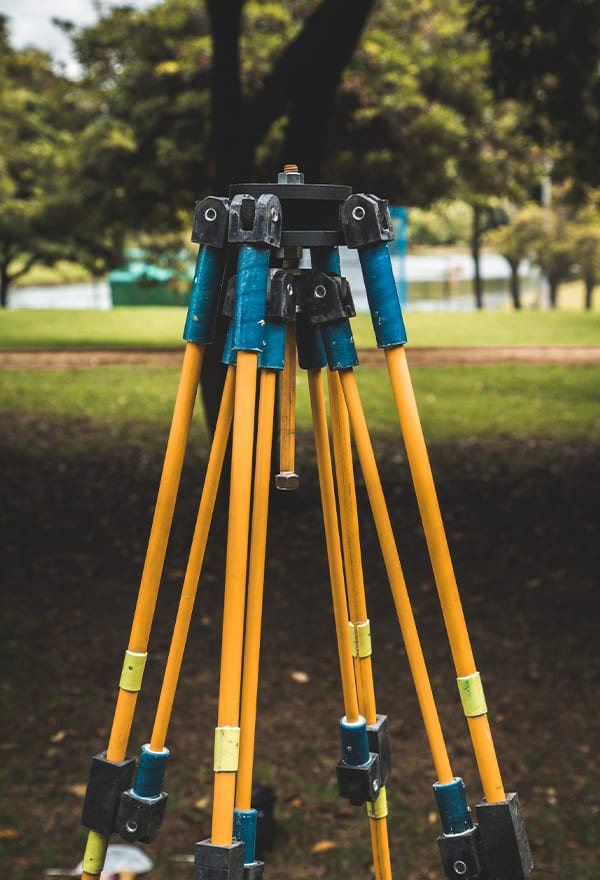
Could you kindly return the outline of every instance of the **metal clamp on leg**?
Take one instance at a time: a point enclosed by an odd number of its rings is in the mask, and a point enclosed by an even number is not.
[[[129,842],[137,841],[151,843],[162,823],[168,796],[162,789],[169,751],[166,747],[160,752],[153,752],[147,744],[143,746],[133,787],[122,793],[116,817],[115,830],[125,840]]]
[[[353,805],[361,805],[366,802],[376,802],[381,788],[379,756],[369,751],[366,722],[364,718],[359,716],[359,722],[351,723],[345,717],[340,720],[340,726],[343,754],[342,760],[337,764],[336,771],[340,796],[348,798]]]
[[[136,761],[134,757],[127,757],[122,761],[117,762],[107,761],[106,752],[102,752],[92,758],[87,788],[82,811],[81,823],[86,827],[102,835],[110,835],[113,831],[119,802],[122,792],[130,787],[134,774]]]
[[[378,755],[379,760],[380,784],[383,786],[387,784],[391,774],[391,751],[389,735],[388,715],[378,715],[375,723],[367,726],[368,743],[369,751]]]
[[[488,876],[479,827],[473,824],[465,793],[462,779],[456,777],[452,782],[445,784],[436,783],[433,787],[444,832],[437,840],[446,877],[450,880],[486,880]],[[496,875],[489,875],[490,879]]]
[[[491,804],[484,800],[475,807],[481,834],[489,876],[497,880],[524,880],[533,869],[533,862],[517,792],[509,793],[504,801]]]

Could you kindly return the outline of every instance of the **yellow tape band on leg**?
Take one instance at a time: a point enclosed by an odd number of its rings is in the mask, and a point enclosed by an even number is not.
[[[214,772],[236,772],[238,768],[240,740],[240,727],[217,727],[215,731],[214,764]]]
[[[135,693],[140,691],[147,657],[147,653],[140,654],[126,650],[125,657],[121,677],[119,685],[121,689],[130,692]]]
[[[372,651],[370,621],[369,620],[358,624],[349,623],[352,648],[353,657],[364,658],[372,655]]]
[[[82,864],[85,872],[92,875],[100,875],[104,865],[108,843],[108,838],[94,831],[89,830],[87,842]]]
[[[457,678],[457,682],[464,711],[465,717],[477,717],[487,714],[487,707],[481,679],[479,672],[476,672],[471,675]]]
[[[388,815],[387,798],[385,786],[382,786],[378,798],[374,803],[370,802],[367,802],[367,808],[368,816],[373,819],[383,819]]]

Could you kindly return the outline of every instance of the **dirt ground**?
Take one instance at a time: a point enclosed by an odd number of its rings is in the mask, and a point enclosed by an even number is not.
[[[600,450],[597,438],[575,445],[551,439],[454,444],[429,450],[475,658],[486,688],[492,731],[506,790],[519,792],[538,876],[547,880],[596,880],[600,873],[598,590],[598,491],[600,487]],[[162,462],[125,444],[109,456],[93,450],[74,460],[54,451],[73,426],[57,422],[36,428],[18,446],[10,441],[11,419],[0,415],[2,606],[0,645],[3,657],[0,783],[0,865],[9,880],[41,880],[52,867],[73,868],[83,853],[84,835],[78,824],[90,757],[106,748],[123,653],[127,643]],[[295,493],[271,493],[255,767],[255,781],[274,790],[276,830],[273,846],[265,855],[266,878],[372,878],[369,836],[363,812],[338,799],[334,767],[339,758],[338,719],[343,713],[318,488],[310,438],[298,436],[300,487]],[[166,783],[170,798],[163,827],[148,851],[156,866],[149,878],[191,878],[193,842],[210,835],[212,741],[216,717],[228,500],[223,492],[218,500],[167,743],[171,751]],[[364,486],[357,478],[363,563],[374,642],[373,664],[378,711],[389,714],[394,771],[388,787],[390,843],[395,880],[428,880],[443,877],[435,842],[440,830],[431,789],[435,776]],[[476,804],[482,792],[465,724],[459,709],[452,662],[401,440],[398,445],[376,444],[381,476],[454,774],[464,777],[470,804]],[[131,738],[130,754],[148,741],[188,555],[206,462],[194,453],[186,463],[149,649],[150,656]],[[122,362],[124,352],[33,354],[36,367]],[[434,364],[451,353],[414,349],[408,358]],[[0,367],[27,366],[24,353],[2,354]],[[560,356],[579,363],[592,353],[561,348]]]
[[[559,346],[481,346],[459,347],[407,347],[407,358],[411,366],[441,366],[460,363],[502,363],[508,361],[533,364],[556,363],[571,365],[590,363],[600,363],[600,346]],[[181,362],[181,349],[140,349],[132,350],[116,349],[111,351],[103,350],[63,350],[57,351],[39,350],[17,351],[0,351],[0,369],[35,369],[104,366],[123,364],[139,365],[149,363],[166,366],[177,365]],[[385,366],[385,357],[382,351],[375,349],[362,349],[358,353],[361,364]]]

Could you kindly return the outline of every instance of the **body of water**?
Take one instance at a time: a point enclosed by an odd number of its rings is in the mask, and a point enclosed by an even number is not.
[[[472,282],[474,271],[473,259],[466,253],[447,256],[431,255],[409,255],[402,259],[391,251],[393,267],[404,308],[417,311],[467,311],[475,309]],[[12,309],[90,309],[107,310],[113,307],[109,281],[101,281],[91,284],[80,284],[55,287],[18,288],[9,292],[8,307]],[[510,298],[509,287],[510,270],[507,261],[498,254],[484,254],[481,260],[481,269],[484,282],[484,309],[494,309]],[[359,260],[356,251],[340,248],[342,273],[349,280],[357,312],[367,312],[368,308]],[[539,275],[524,262],[521,272],[523,294],[539,297],[541,289]],[[400,282],[405,278],[405,286]],[[402,294],[406,288],[406,297]]]

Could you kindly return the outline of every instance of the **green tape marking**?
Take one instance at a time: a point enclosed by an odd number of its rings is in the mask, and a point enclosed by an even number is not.
[[[479,672],[476,672],[471,675],[457,678],[457,682],[465,716],[468,717],[477,717],[487,714],[487,707],[481,679]]]
[[[84,871],[91,875],[100,875],[104,865],[108,843],[107,837],[92,830],[89,831],[87,843],[82,863]]]
[[[372,655],[372,651],[371,633],[370,626],[370,621],[369,620],[356,624],[349,622],[352,649],[353,657],[364,658]]]
[[[215,732],[214,763],[214,772],[236,772],[238,768],[240,740],[240,727],[216,727]]]
[[[128,651],[126,651],[119,685],[121,689],[130,692],[135,693],[140,691],[141,687],[144,670],[147,658],[147,653],[141,654]]]

